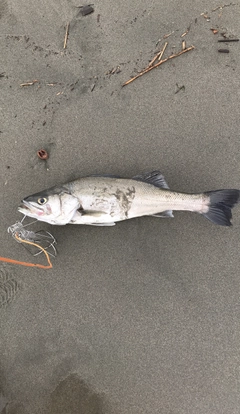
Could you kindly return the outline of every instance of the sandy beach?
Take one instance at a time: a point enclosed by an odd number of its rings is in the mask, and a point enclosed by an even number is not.
[[[240,188],[240,88],[240,42],[217,42],[239,38],[240,2],[222,4],[218,1],[126,1],[115,2],[95,0],[92,13],[84,15],[78,1],[54,0],[29,1],[1,0],[0,5],[0,58],[1,222],[1,256],[24,261],[46,263],[43,256],[34,257],[7,233],[7,228],[23,217],[16,209],[25,196],[88,174],[115,174],[126,177],[158,169],[164,174],[171,189],[195,193],[224,188]],[[0,414],[239,414],[240,306],[239,247],[240,209],[238,205],[233,211],[233,228],[216,226],[198,214],[176,211],[174,219],[144,217],[122,222],[113,227],[71,226],[51,226],[45,223],[33,224],[30,230],[43,229],[51,232],[57,240],[58,256],[52,259],[53,269],[47,270],[0,263]],[[171,59],[123,87],[124,83],[147,67],[167,42],[162,60],[191,46],[195,49]],[[47,161],[39,159],[37,151],[43,148],[50,154]]]

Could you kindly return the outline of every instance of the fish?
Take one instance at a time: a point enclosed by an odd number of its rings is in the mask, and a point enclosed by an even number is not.
[[[156,170],[137,175],[132,178],[124,178],[117,176],[107,176],[93,175],[77,179],[59,186],[53,187],[27,197],[23,199],[18,209],[22,214],[53,225],[80,224],[100,226],[112,226],[121,221],[143,216],[149,216],[169,218],[173,217],[173,211],[186,211],[197,212],[212,222],[222,226],[231,226],[232,209],[240,200],[240,189],[224,189],[204,192],[195,194],[171,191],[161,171]]]

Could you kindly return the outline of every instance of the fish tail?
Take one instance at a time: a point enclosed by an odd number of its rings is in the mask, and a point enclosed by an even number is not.
[[[227,189],[225,190],[221,190],[206,192],[203,194],[209,197],[209,209],[206,213],[202,213],[206,218],[216,224],[224,226],[231,226],[232,211],[231,210],[240,200],[240,190],[234,189]]]

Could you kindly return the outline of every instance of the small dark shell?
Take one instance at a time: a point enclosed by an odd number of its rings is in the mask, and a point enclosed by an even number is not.
[[[40,159],[44,160],[48,159],[48,154],[46,150],[45,149],[41,149],[37,151],[37,154]]]

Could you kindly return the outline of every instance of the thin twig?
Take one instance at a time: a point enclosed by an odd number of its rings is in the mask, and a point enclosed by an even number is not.
[[[65,48],[66,50],[68,37],[70,24],[68,21],[66,28],[65,36],[64,41],[64,50]]]
[[[173,30],[171,33],[167,34],[164,35],[162,39],[161,37],[156,43],[156,47],[161,41],[161,40],[165,39],[172,35],[174,32]]]
[[[165,51],[168,44],[168,42],[165,42],[164,46],[161,52],[159,57],[158,58],[159,62],[160,61]]]
[[[149,64],[148,67],[151,67],[157,59],[160,60],[161,60],[161,59],[166,48],[168,43],[166,42],[162,50],[158,52]]]
[[[180,36],[183,37],[187,34],[188,34],[189,30],[188,29]]]
[[[191,26],[191,22],[189,26],[187,29],[181,36],[182,37],[183,37],[187,34],[189,33]]]
[[[30,86],[40,81],[36,80],[33,80],[33,81],[20,84],[21,87]]]
[[[219,39],[218,42],[225,42],[223,43],[228,42],[236,42],[240,40],[236,38],[227,38],[225,39]]]
[[[231,4],[227,4],[220,6],[219,6],[214,9],[212,9],[212,12],[217,11],[215,10],[221,9],[221,10],[225,7],[233,6],[236,4],[232,3],[229,3]]]
[[[164,35],[163,38],[164,39],[168,38],[170,36],[172,36],[170,35],[174,33],[174,31],[170,32],[172,33],[166,34]]]
[[[136,79],[153,69],[159,66],[167,61],[171,59],[179,56],[186,52],[187,52],[194,49],[194,46],[190,46],[190,47],[179,52],[170,56],[150,67],[148,67],[143,71],[134,77],[124,83],[122,86],[125,86],[129,84],[135,80]]]
[[[160,56],[161,52],[162,51],[158,52],[155,56],[150,62],[148,66],[149,67],[151,67],[158,58]]]

